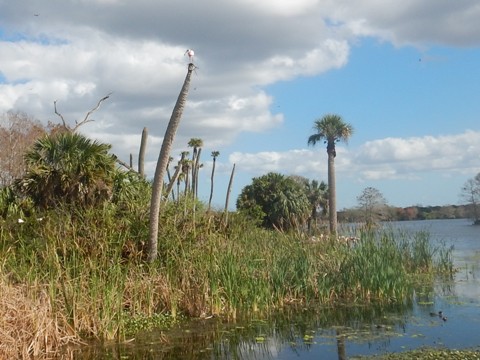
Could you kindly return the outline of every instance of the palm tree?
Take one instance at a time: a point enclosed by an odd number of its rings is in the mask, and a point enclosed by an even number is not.
[[[185,198],[190,190],[190,170],[192,166],[192,161],[186,158],[187,155],[188,157],[188,152],[186,152],[184,159],[180,164],[181,168],[181,173],[184,174],[184,180],[185,184],[184,191]]]
[[[214,176],[216,163],[216,159],[220,154],[220,152],[218,151],[212,151],[211,155],[213,159],[212,169],[211,178],[211,186],[209,200],[208,207],[208,211],[210,211],[211,207],[211,203],[213,195],[214,181]]]
[[[167,127],[160,152],[153,181],[149,221],[149,235],[147,251],[148,251],[148,262],[156,261],[158,249],[158,234],[160,207],[164,181],[163,181],[174,138],[183,113],[189,89],[191,76],[195,66],[193,63],[189,63],[187,74],[173,110],[172,114]]]
[[[196,198],[198,190],[198,174],[200,166],[199,161],[201,152],[201,148],[203,145],[203,140],[199,138],[193,138],[188,142],[188,146],[193,148],[192,158],[191,163],[192,164],[191,171],[192,176],[191,180],[192,192],[193,198]]]
[[[81,206],[95,204],[108,198],[112,195],[112,191],[115,174],[115,157],[108,153],[112,146],[91,140],[80,134],[71,132],[64,132],[37,140],[32,149],[25,154],[25,160],[27,167],[26,175],[17,183],[24,193],[32,198],[37,205],[43,208],[49,208],[60,203],[73,204]]]
[[[335,144],[340,141],[347,142],[353,133],[353,129],[352,125],[345,123],[339,115],[333,114],[328,114],[316,120],[314,124],[314,129],[316,133],[308,137],[308,144],[313,145],[322,140],[327,144],[328,164],[328,177],[329,199],[329,225],[330,233],[336,234],[337,230],[336,196],[335,179],[335,165],[334,160],[336,156],[336,151]]]
[[[318,209],[321,208],[323,214],[326,214],[328,209],[328,188],[327,184],[323,181],[319,182],[316,180],[312,180],[311,182],[307,179],[305,183],[305,189],[307,197],[311,206],[311,214],[308,223],[308,230],[311,231],[311,226],[312,220],[316,226],[318,216]]]
[[[178,174],[176,182],[177,198],[177,204],[181,203],[180,202],[181,195],[180,192],[180,186],[182,181],[185,181],[185,174],[181,171],[182,166],[180,165],[179,164],[177,168],[181,170]]]

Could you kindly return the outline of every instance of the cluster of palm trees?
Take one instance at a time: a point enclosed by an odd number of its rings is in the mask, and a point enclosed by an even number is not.
[[[193,148],[192,157],[189,159],[190,151],[185,151],[181,152],[179,161],[174,168],[175,170],[173,175],[170,170],[170,166],[174,158],[170,156],[167,165],[166,173],[167,171],[168,185],[166,190],[164,193],[166,197],[171,196],[173,201],[178,201],[181,195],[191,195],[192,199],[196,200],[198,196],[199,170],[204,166],[200,161],[200,157],[202,150],[203,140],[199,138],[193,138],[188,142],[188,146]],[[213,163],[211,177],[211,186],[208,207],[211,208],[211,203],[213,195],[213,183],[217,157],[220,155],[220,151],[212,151],[211,155],[213,160]],[[184,185],[183,193],[180,188],[183,181]],[[176,193],[173,191],[176,184]]]

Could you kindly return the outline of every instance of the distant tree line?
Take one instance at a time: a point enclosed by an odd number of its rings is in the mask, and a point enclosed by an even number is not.
[[[464,205],[427,206],[415,206],[404,207],[386,206],[382,211],[381,221],[398,221],[419,220],[442,219],[450,219],[471,218],[473,206],[469,203]],[[338,214],[339,221],[344,222],[364,222],[365,216],[363,211],[358,208],[340,210]]]
[[[358,206],[353,208],[345,209],[339,212],[338,217],[339,221],[348,222],[364,223],[368,226],[372,226],[381,221],[398,221],[419,220],[442,219],[450,219],[469,218],[473,220],[474,224],[479,224],[478,216],[480,212],[478,206],[480,203],[480,173],[475,178],[469,179],[462,188],[461,197],[465,204],[459,205],[429,206],[416,205],[405,207],[389,206],[383,194],[377,189],[372,187],[366,187],[357,198]]]

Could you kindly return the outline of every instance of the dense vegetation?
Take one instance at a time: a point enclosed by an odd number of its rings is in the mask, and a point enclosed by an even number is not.
[[[304,187],[309,184],[307,180],[304,184],[290,177],[286,177],[280,174],[271,172],[261,177],[252,179],[252,185],[247,185],[242,191],[237,200],[237,209],[248,216],[252,221],[257,222],[266,228],[284,230],[288,230],[300,227],[306,223],[308,218],[311,214],[311,206]]]
[[[434,257],[425,233],[409,238],[387,233],[377,234],[366,232],[361,234],[361,239],[355,246],[332,240],[317,241],[297,235],[290,235],[263,230],[251,226],[240,218],[232,215],[230,225],[224,227],[219,216],[211,216],[204,212],[196,214],[196,222],[192,221],[191,207],[187,206],[187,212],[178,212],[174,206],[168,206],[161,221],[160,259],[150,266],[144,262],[142,248],[148,230],[147,215],[138,202],[134,207],[126,204],[106,204],[99,208],[77,211],[70,208],[60,208],[33,216],[20,223],[12,219],[2,220],[0,251],[1,277],[0,288],[0,328],[6,336],[4,341],[24,353],[28,348],[38,352],[72,341],[88,337],[103,339],[122,338],[129,334],[134,319],[155,319],[156,314],[199,316],[219,315],[234,318],[239,311],[267,311],[293,303],[339,303],[400,302],[409,301],[412,294],[412,274],[442,268],[449,271],[449,252],[438,252],[439,257]],[[42,340],[45,330],[52,342],[47,344]],[[43,220],[36,220],[42,214]]]
[[[425,232],[411,236],[390,231],[359,230],[355,238],[323,236],[316,227],[294,226],[296,222],[280,221],[273,231],[256,225],[248,212],[228,213],[213,211],[197,200],[195,187],[186,180],[189,172],[197,185],[192,167],[185,166],[185,188],[174,193],[173,186],[166,186],[159,220],[158,259],[148,262],[149,213],[152,185],[135,172],[114,166],[115,157],[108,153],[110,147],[64,129],[41,137],[26,154],[24,170],[19,178],[0,189],[0,331],[2,335],[0,357],[31,357],[58,351],[64,346],[90,338],[102,340],[123,339],[141,329],[165,325],[165,319],[175,319],[180,315],[202,317],[216,315],[231,319],[243,312],[267,313],[294,304],[339,304],[402,303],[412,301],[414,275],[438,272],[452,272],[449,250],[432,248]],[[326,189],[317,183],[288,179],[286,189],[295,189],[296,196],[309,189],[310,193],[302,199],[302,215],[313,214],[321,203]],[[286,178],[271,175],[283,184]],[[291,207],[285,219],[291,219]]]

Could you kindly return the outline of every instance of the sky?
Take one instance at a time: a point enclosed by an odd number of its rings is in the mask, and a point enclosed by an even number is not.
[[[82,120],[102,97],[111,94],[91,116],[92,121],[81,127],[80,132],[99,141],[112,144],[112,152],[127,163],[132,153],[135,167],[144,126],[149,132],[145,171],[152,178],[167,125],[187,71],[189,60],[184,51],[194,49],[196,70],[192,77],[187,103],[175,140],[172,156],[177,159],[182,151],[192,151],[187,145],[190,138],[201,138],[203,142],[199,183],[200,199],[208,201],[213,151],[220,151],[215,172],[213,204],[221,210],[224,206],[230,174],[235,163],[235,172],[229,206],[235,209],[235,202],[242,189],[255,178],[271,172],[302,176],[312,180],[327,181],[327,157],[325,145],[308,146],[307,138],[314,133],[313,122],[327,114],[338,114],[355,129],[348,143],[337,143],[336,171],[337,209],[358,206],[357,198],[367,186],[377,188],[391,206],[461,205],[461,187],[480,171],[480,4],[477,0],[262,0],[153,1],[149,0],[0,0],[0,115],[10,111],[23,112],[44,123],[61,121],[54,111],[54,100],[59,112],[71,126]]]

